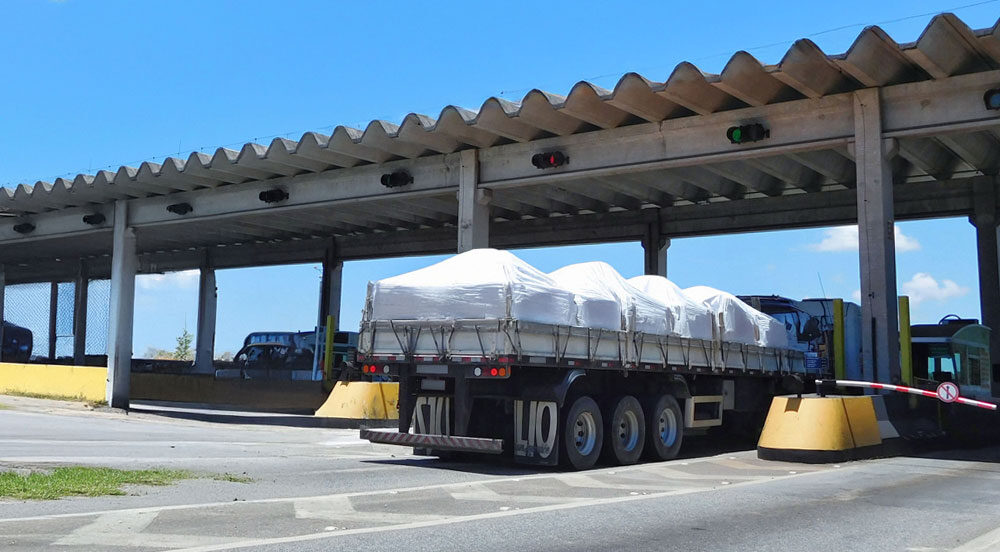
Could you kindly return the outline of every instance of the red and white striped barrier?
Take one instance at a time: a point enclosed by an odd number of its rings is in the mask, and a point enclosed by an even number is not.
[[[935,398],[947,403],[954,402],[995,411],[999,407],[995,404],[959,396],[958,386],[951,382],[945,382],[939,385],[937,391],[930,391],[906,386],[849,380],[816,380],[816,385],[821,386],[856,387],[901,392]]]

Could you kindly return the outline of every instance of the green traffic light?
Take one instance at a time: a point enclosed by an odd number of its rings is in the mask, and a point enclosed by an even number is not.
[[[737,128],[732,131],[731,141],[735,143],[741,142],[742,138],[742,129],[738,128]]]

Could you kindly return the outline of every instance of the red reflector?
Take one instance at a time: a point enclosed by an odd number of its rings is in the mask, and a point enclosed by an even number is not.
[[[498,360],[498,362],[502,364],[506,364],[509,363],[509,358],[507,357],[499,357]]]
[[[497,376],[498,374],[498,369],[496,368],[492,368],[490,372],[490,375],[493,376]]]
[[[502,377],[506,376],[506,372],[507,372],[505,368],[500,368],[499,371],[499,375]]]

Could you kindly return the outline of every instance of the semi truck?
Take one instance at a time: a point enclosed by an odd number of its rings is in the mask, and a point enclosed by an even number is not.
[[[521,463],[588,469],[599,461],[625,466],[646,457],[665,460],[676,457],[686,435],[722,425],[724,419],[765,411],[773,394],[797,391],[796,386],[826,376],[824,364],[807,363],[804,352],[786,344],[776,348],[754,340],[730,341],[732,320],[713,312],[707,333],[691,336],[644,331],[637,321],[642,314],[634,307],[622,308],[620,329],[536,321],[559,307],[518,311],[520,287],[508,287],[494,316],[472,316],[480,298],[474,288],[452,287],[458,300],[449,307],[399,315],[378,311],[379,287],[370,284],[360,330],[357,361],[364,373],[388,375],[399,380],[399,424],[397,430],[363,429],[360,436],[373,442],[411,446],[420,454],[442,454],[451,451],[506,455]],[[427,276],[438,289],[447,291],[453,267],[445,267]],[[398,300],[414,310],[428,298],[427,288],[416,288],[412,296]],[[576,307],[581,313],[588,307],[576,297]]]

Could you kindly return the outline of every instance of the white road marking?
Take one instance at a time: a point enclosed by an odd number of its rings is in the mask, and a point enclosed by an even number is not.
[[[75,530],[52,543],[52,545],[79,546],[109,546],[158,547],[169,548],[207,546],[236,543],[244,540],[239,538],[173,534],[156,534],[143,532],[155,519],[160,512],[131,513],[127,512],[114,512],[100,515],[92,522]]]
[[[241,504],[262,504],[289,503],[297,500],[329,498],[343,496],[362,496],[391,495],[400,493],[433,490],[447,490],[469,485],[469,481],[411,487],[343,493],[326,495],[257,499],[235,502],[211,502],[123,509],[43,515],[15,518],[0,518],[0,524],[14,522],[74,518],[95,516],[113,512],[153,512],[231,506]],[[558,479],[577,474],[550,474],[542,473],[533,475],[490,479],[474,482],[480,484],[507,483],[552,478]],[[597,475],[615,471],[619,472],[642,471],[654,468],[660,470],[678,461],[613,468],[613,470],[604,469],[590,470],[587,475]],[[693,462],[689,461],[679,462],[682,466],[714,460],[713,456]],[[823,473],[823,469],[810,473]]]
[[[426,521],[436,521],[446,519],[451,516],[427,514],[403,514],[378,511],[372,512],[359,512],[355,510],[348,496],[338,496],[334,497],[312,498],[293,501],[296,519],[324,519],[329,520],[368,523],[395,524]]]
[[[332,532],[322,532],[286,537],[251,539],[236,543],[178,549],[171,552],[213,552],[261,546],[268,546],[335,538],[344,536],[440,526],[479,520],[572,509],[653,499],[711,491],[723,491],[706,487],[705,488],[674,490],[643,495],[595,499],[573,503],[557,504],[526,508],[518,510],[504,510],[488,513],[454,517],[436,521],[425,521],[378,527],[369,527]],[[724,488],[729,489],[765,483],[771,480],[755,480],[730,485]],[[784,477],[799,478],[826,472],[822,470]]]
[[[988,552],[1000,550],[1000,526],[998,528],[983,534],[975,538],[956,548],[952,549],[952,552]]]

